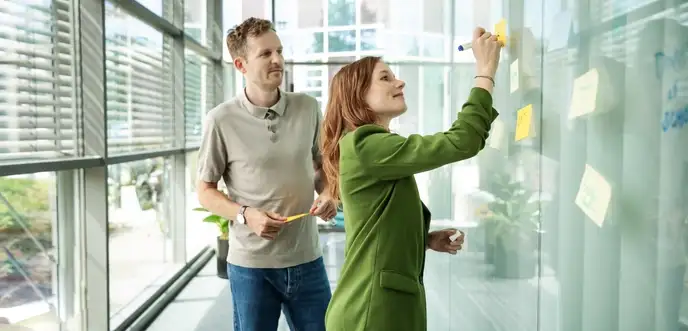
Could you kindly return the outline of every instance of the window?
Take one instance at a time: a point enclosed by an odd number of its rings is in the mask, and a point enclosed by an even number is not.
[[[168,0],[140,0],[139,3],[154,13],[160,16],[164,15],[163,14],[163,4]]]
[[[388,13],[389,12],[390,0],[362,0],[360,3],[360,10],[361,22],[362,24],[387,23]]]
[[[193,38],[200,43],[206,45],[208,44],[209,38],[206,36],[207,32],[207,23],[206,18],[207,14],[207,10],[206,6],[208,5],[207,1],[197,1],[199,2],[184,1],[184,29],[185,33]],[[165,0],[158,0],[163,1]]]
[[[141,297],[150,294],[144,291],[148,285],[167,272],[174,270],[170,246],[170,203],[169,188],[170,164],[164,157],[108,166],[109,242],[110,315],[116,315],[121,311],[130,313],[130,307],[147,298]]]
[[[206,113],[210,110],[215,107],[212,66],[206,58],[199,55],[192,51],[185,50],[185,91],[184,95],[185,105],[184,115],[185,123],[185,140],[187,146],[199,146],[201,138],[201,128]]]
[[[437,0],[433,1],[423,1],[423,32],[440,33],[445,33],[445,15],[446,9],[444,0]],[[463,6],[467,1],[461,1],[457,2],[456,6],[459,7]]]
[[[419,56],[421,47],[420,36],[397,32],[385,32],[382,38],[378,38],[380,48],[390,52],[390,57],[398,57]]]
[[[284,55],[285,59],[300,59],[314,54],[315,53],[320,53],[324,52],[324,32],[297,31],[293,31],[291,32],[280,32],[279,35],[284,48]]]
[[[328,20],[329,26],[340,26],[353,25],[356,23],[356,19],[355,0],[328,0]]]
[[[364,51],[370,50],[374,50],[378,49],[377,33],[377,29],[362,29],[361,32],[360,48]]]
[[[423,54],[426,57],[438,59],[443,59],[445,56],[447,47],[445,38],[441,36],[429,35],[424,35],[423,38],[424,49]]]
[[[0,8],[0,72],[0,160],[7,160],[31,158],[57,158],[63,156],[73,156],[77,154],[79,142],[76,121],[78,117],[75,105],[75,86],[71,6],[72,2],[67,0],[47,1],[34,1],[4,1]]]
[[[58,296],[63,294],[58,292],[57,266],[56,261],[57,257],[54,239],[57,233],[57,214],[56,181],[53,173],[37,173],[25,175],[6,177],[0,177],[0,262],[0,304],[2,324],[25,324],[27,320],[45,314],[54,316],[54,309],[58,304]],[[48,323],[42,327],[57,327],[57,323]]]
[[[352,30],[350,31],[333,31],[328,33],[328,51],[333,52],[354,51],[356,48],[356,32]]]
[[[172,98],[170,47],[170,39],[151,27],[141,22],[108,3],[106,10],[106,20],[105,24],[106,34],[107,124],[108,152],[114,154],[146,149],[160,149],[172,147],[174,142],[174,110]]]
[[[197,181],[196,177],[197,169],[198,152],[186,153],[186,170],[188,193],[187,191],[186,206],[187,210],[186,221],[186,252],[187,260],[192,258],[202,249],[208,245],[216,245],[215,239],[219,234],[218,228],[214,224],[201,222],[209,213],[192,210],[195,208],[201,207],[197,197],[196,185]]]

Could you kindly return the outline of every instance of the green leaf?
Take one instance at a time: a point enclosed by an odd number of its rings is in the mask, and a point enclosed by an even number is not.
[[[206,209],[201,207],[196,207],[198,208],[194,208],[193,211],[210,212]]]
[[[210,215],[203,219],[203,222],[214,223],[219,225],[222,219],[220,216],[216,215]]]

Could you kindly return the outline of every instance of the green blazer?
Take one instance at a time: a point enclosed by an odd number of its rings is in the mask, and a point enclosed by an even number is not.
[[[346,221],[344,223],[346,234],[345,260],[326,315],[326,331],[421,331],[427,328],[426,302],[423,281],[427,235],[430,223],[430,213],[421,201],[414,175],[475,156],[484,146],[491,124],[499,114],[492,107],[492,97],[485,89],[473,88],[457,119],[448,131],[425,136],[412,135],[407,138],[389,132],[377,125],[363,125],[340,139],[340,186]]]

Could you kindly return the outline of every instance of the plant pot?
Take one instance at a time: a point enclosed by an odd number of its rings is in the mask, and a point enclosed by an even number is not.
[[[535,257],[535,248],[534,239],[530,238],[525,238],[517,231],[512,233],[504,234],[496,238],[496,244],[494,247],[494,277],[508,279],[525,279],[535,277],[536,273],[537,261]]]
[[[217,252],[216,256],[217,270],[217,277],[224,279],[228,279],[227,268],[227,257],[228,253],[229,243],[227,239],[223,239],[218,236],[217,239]]]

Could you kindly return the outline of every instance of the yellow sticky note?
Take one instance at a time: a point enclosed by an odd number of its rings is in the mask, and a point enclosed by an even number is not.
[[[531,132],[532,116],[533,111],[531,103],[517,111],[517,117],[515,135],[515,140],[519,141],[526,138],[530,136]]]
[[[573,83],[573,89],[569,113],[569,119],[571,119],[594,112],[596,109],[599,81],[599,74],[597,69],[593,69],[575,79]]]
[[[497,24],[495,24],[494,34],[498,35],[498,40],[501,41],[506,47],[507,41],[507,24],[505,19],[501,19]]]
[[[519,68],[519,62],[517,58],[511,65],[510,68],[510,92],[513,93],[518,90],[520,81]]]
[[[612,190],[611,186],[602,175],[597,172],[594,168],[586,164],[585,169],[575,201],[576,205],[597,225],[601,227],[606,217],[612,194]]]
[[[302,213],[304,214],[300,214],[287,217],[287,218],[286,222],[290,222],[303,217],[309,215],[309,213]]]

